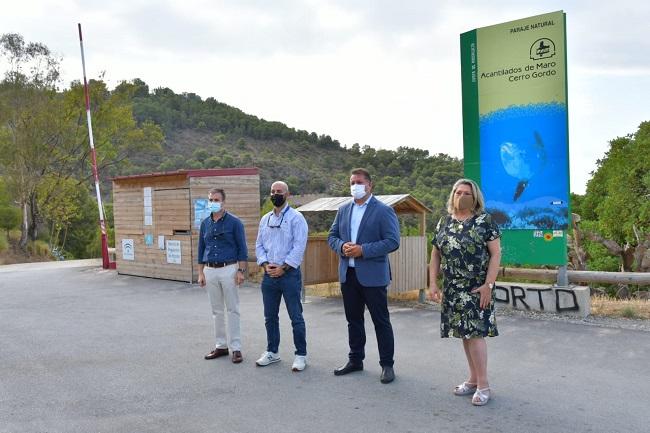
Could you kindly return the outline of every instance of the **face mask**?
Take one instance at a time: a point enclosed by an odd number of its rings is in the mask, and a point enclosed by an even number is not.
[[[216,213],[220,212],[221,208],[221,203],[219,202],[209,202],[208,205],[207,209],[212,213]]]
[[[461,197],[456,199],[456,207],[457,209],[462,211],[472,209],[474,205],[474,200],[472,196],[466,195],[462,195]]]
[[[271,197],[271,201],[275,207],[280,207],[284,204],[286,199],[285,198],[284,194],[273,194]]]
[[[356,200],[359,200],[363,198],[366,194],[365,187],[365,185],[361,184],[355,184],[350,186],[351,193],[352,197]]]

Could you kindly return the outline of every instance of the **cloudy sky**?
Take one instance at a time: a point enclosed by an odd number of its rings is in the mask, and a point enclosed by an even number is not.
[[[169,87],[176,92],[194,92],[205,98],[210,96],[265,119],[281,121],[293,127],[330,135],[347,146],[357,143],[379,148],[415,147],[462,157],[462,136],[459,34],[471,29],[563,9],[567,14],[568,72],[570,131],[571,191],[582,194],[596,162],[608,148],[608,140],[634,132],[642,121],[650,120],[650,43],[647,33],[650,16],[650,2],[626,0],[611,2],[582,0],[533,2],[524,1],[380,0],[127,0],[25,0],[5,2],[0,20],[0,33],[19,32],[29,41],[41,41],[63,57],[64,84],[82,77],[76,23],[82,22],[88,75],[96,78],[103,70],[110,85],[138,77],[153,87]]]

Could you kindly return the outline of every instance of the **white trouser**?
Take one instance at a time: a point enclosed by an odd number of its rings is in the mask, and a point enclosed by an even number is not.
[[[214,322],[214,326],[216,342],[216,348],[228,348],[232,351],[241,351],[240,322],[238,287],[236,284],[235,279],[238,267],[237,263],[220,268],[212,268],[205,266],[204,271],[206,283],[206,288],[211,305]],[[224,307],[227,312],[228,332],[228,339],[226,339],[226,333]]]

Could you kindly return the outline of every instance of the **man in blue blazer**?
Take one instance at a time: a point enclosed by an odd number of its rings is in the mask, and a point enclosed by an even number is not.
[[[340,208],[330,229],[328,239],[329,246],[339,255],[339,275],[347,323],[350,350],[348,362],[333,372],[338,376],[362,370],[366,339],[364,321],[364,313],[367,306],[374,324],[382,369],[380,379],[382,383],[391,383],[394,379],[394,338],[387,305],[387,286],[392,278],[387,254],[398,249],[400,241],[399,224],[394,210],[373,197],[371,176],[367,170],[360,168],[351,171],[350,184],[352,200]]]

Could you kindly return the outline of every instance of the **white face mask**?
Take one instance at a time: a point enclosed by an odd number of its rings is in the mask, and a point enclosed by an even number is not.
[[[208,210],[212,213],[216,213],[220,212],[221,208],[221,203],[219,202],[209,202],[208,205]]]
[[[356,200],[358,200],[362,198],[366,195],[365,185],[361,184],[355,184],[350,186],[351,193],[352,197]]]

